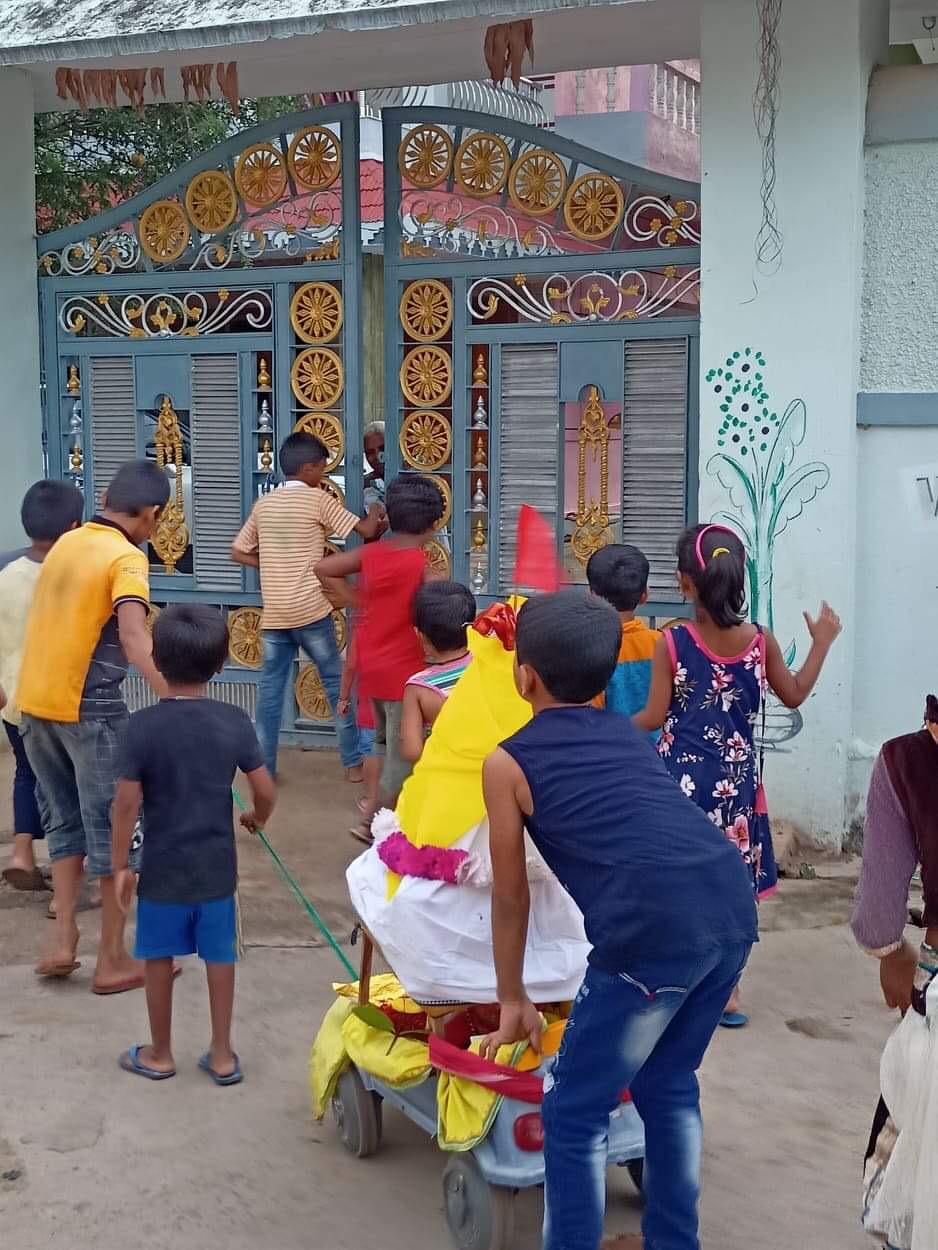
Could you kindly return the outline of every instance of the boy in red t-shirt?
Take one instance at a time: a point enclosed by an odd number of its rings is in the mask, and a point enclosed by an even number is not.
[[[379,805],[393,806],[411,767],[400,755],[400,726],[404,688],[409,678],[424,667],[424,655],[412,624],[412,603],[419,586],[430,577],[423,546],[431,539],[444,510],[444,499],[435,483],[423,476],[405,475],[390,482],[386,494],[386,510],[391,533],[383,541],[326,557],[313,570],[332,600],[359,610],[356,655],[359,700],[371,700],[375,726],[375,755],[384,756],[378,800],[367,805],[362,823],[353,832],[360,840],[371,843],[371,821]],[[347,578],[359,574],[357,590],[350,587]]]

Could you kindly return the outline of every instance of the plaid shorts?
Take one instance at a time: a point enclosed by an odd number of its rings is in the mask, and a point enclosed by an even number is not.
[[[125,714],[118,717],[86,720],[75,723],[56,722],[24,715],[20,729],[28,757],[49,809],[47,843],[51,862],[78,856],[86,857],[89,877],[97,878],[111,875],[111,811],[118,769],[118,745],[129,716]]]

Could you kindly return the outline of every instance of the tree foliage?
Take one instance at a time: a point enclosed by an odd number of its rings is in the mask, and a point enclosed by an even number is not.
[[[233,115],[225,102],[210,101],[200,104],[159,104],[147,106],[141,116],[132,108],[77,110],[38,114],[35,119],[37,231],[43,233],[87,219],[106,208],[130,198],[198,154],[254,124],[304,108],[304,101],[295,97],[272,97],[264,100],[242,100],[240,116]]]

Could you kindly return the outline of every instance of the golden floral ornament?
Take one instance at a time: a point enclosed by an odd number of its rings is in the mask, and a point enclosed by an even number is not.
[[[440,578],[449,578],[451,571],[451,565],[449,553],[443,545],[437,540],[431,540],[423,549],[431,574]]]
[[[228,618],[229,640],[229,655],[237,663],[250,669],[259,669],[262,664],[262,641],[261,636],[262,614],[260,609],[253,607],[244,607],[231,612]]]
[[[426,474],[427,478],[436,485],[443,499],[444,509],[442,516],[434,526],[434,530],[443,530],[448,524],[452,515],[452,494],[449,482],[443,477],[437,474]]]
[[[416,406],[435,406],[445,403],[449,399],[452,389],[452,366],[449,354],[438,346],[428,345],[410,349],[405,356],[399,374],[402,392],[408,401]]]
[[[286,165],[282,154],[276,146],[267,141],[249,146],[238,158],[235,169],[235,184],[242,199],[253,207],[267,207],[277,202],[286,191],[288,179]]]
[[[161,612],[161,608],[154,604],[150,604],[145,620],[145,625],[148,632],[152,635],[154,625]]]
[[[344,313],[342,297],[338,288],[327,282],[309,282],[299,287],[294,293],[290,307],[290,320],[295,333],[304,342],[312,344],[325,343],[335,338],[342,326]]]
[[[338,403],[344,388],[344,372],[341,359],[337,352],[325,347],[310,347],[298,353],[291,369],[291,384],[294,394],[303,405],[310,408],[326,408]]]
[[[454,172],[457,185],[468,194],[476,198],[482,198],[496,194],[502,190],[508,178],[511,164],[510,152],[504,140],[497,135],[487,132],[479,132],[464,139],[457,150],[454,165]]]
[[[188,549],[190,537],[186,521],[183,491],[183,438],[177,415],[169,395],[164,394],[157,419],[154,441],[157,466],[161,469],[171,468],[175,484],[175,494],[163,508],[150,541],[154,550],[163,562],[167,574],[174,574],[176,565]]]
[[[431,411],[417,411],[409,414],[403,422],[399,436],[399,445],[405,461],[410,467],[420,470],[438,470],[450,460],[452,449],[452,433],[450,423],[442,414]]]
[[[420,125],[407,133],[399,146],[399,171],[413,186],[428,189],[438,186],[447,178],[453,159],[453,142],[447,131],[436,125]]]
[[[302,718],[318,722],[328,722],[332,714],[327,695],[316,666],[311,663],[301,667],[294,686],[294,696]]]
[[[453,316],[453,303],[450,291],[444,283],[435,279],[423,279],[411,283],[405,288],[399,310],[400,321],[406,333],[416,340],[422,342],[431,342],[444,337],[451,327]]]
[[[332,414],[325,412],[310,412],[300,416],[293,428],[294,433],[299,432],[311,434],[324,444],[330,454],[324,471],[329,472],[341,462],[345,451],[345,438],[341,422]]]
[[[139,245],[149,259],[160,264],[172,263],[181,257],[190,241],[190,229],[178,201],[166,199],[151,204],[141,213],[138,224]]]
[[[237,197],[234,185],[228,174],[219,170],[207,170],[195,176],[188,185],[185,197],[186,210],[190,220],[197,230],[204,234],[214,234],[226,229],[233,223],[237,214]]]
[[[515,162],[511,170],[508,183],[509,199],[514,206],[529,216],[540,217],[555,211],[562,200],[566,178],[566,169],[561,159],[547,149],[540,148],[528,151]]]
[[[572,233],[583,240],[594,241],[607,237],[619,222],[624,208],[624,197],[620,185],[604,173],[587,173],[577,178],[568,191],[564,205],[565,220]]]
[[[288,157],[289,168],[297,184],[304,190],[322,190],[331,186],[339,176],[341,169],[341,145],[331,130],[320,126],[311,126],[299,131],[293,138],[289,146]]]

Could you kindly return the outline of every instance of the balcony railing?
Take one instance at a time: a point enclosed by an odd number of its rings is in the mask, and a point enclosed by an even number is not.
[[[701,126],[700,82],[665,63],[653,65],[650,81],[650,111],[683,130],[699,135]]]
[[[423,105],[434,102],[450,107],[467,109],[524,122],[530,125],[545,127],[552,122],[541,100],[542,85],[523,78],[516,90],[513,85],[499,86],[480,81],[463,81],[438,87],[412,86],[393,88],[371,89],[357,93],[363,117],[377,118],[382,108]]]

